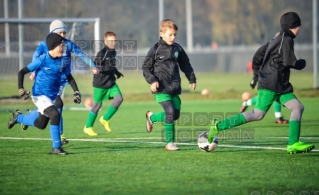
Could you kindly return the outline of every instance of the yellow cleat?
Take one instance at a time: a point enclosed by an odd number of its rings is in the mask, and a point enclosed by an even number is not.
[[[101,124],[105,127],[106,131],[111,132],[112,132],[112,131],[110,127],[110,122],[103,119],[103,115],[100,119]]]
[[[98,134],[94,131],[92,127],[85,128],[87,127],[85,125],[84,127],[84,133],[90,136],[97,136]]]
[[[64,146],[64,145],[68,144],[69,141],[67,140],[64,134],[63,134],[61,135],[60,136],[62,145]]]

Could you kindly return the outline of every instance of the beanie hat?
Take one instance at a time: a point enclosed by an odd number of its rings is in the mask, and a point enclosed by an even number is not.
[[[65,39],[61,36],[55,33],[50,33],[46,38],[46,44],[48,48],[49,51],[54,49],[55,48],[63,42],[64,42]]]
[[[288,12],[286,13],[281,16],[280,23],[282,29],[291,29],[301,26],[301,20],[298,14],[294,12]]]
[[[60,20],[55,20],[51,22],[50,27],[50,33],[55,33],[61,31],[67,32],[66,31],[66,27],[64,23]]]

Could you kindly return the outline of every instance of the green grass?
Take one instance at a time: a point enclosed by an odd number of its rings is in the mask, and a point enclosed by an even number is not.
[[[154,102],[124,102],[119,110],[111,121],[112,133],[107,133],[97,120],[94,127],[99,136],[95,137],[88,137],[82,132],[89,111],[64,111],[65,133],[70,142],[65,148],[70,154],[66,156],[59,156],[49,155],[51,148],[50,134],[48,128],[42,131],[31,127],[26,131],[21,131],[18,124],[9,131],[6,127],[10,113],[0,112],[0,157],[0,194],[131,194],[237,194],[241,195],[248,194],[254,189],[258,189],[264,194],[271,190],[280,195],[289,188],[296,192],[303,190],[311,192],[318,189],[318,157],[319,137],[318,128],[319,103],[318,98],[300,98],[305,107],[302,123],[301,141],[315,144],[316,150],[306,154],[288,155],[285,150],[288,133],[288,125],[276,125],[272,108],[262,121],[246,124],[237,129],[229,130],[229,132],[250,130],[254,132],[253,139],[248,141],[231,137],[219,141],[219,147],[213,152],[207,153],[200,151],[196,144],[197,136],[183,137],[189,133],[206,130],[208,126],[177,126],[177,136],[181,150],[176,152],[168,152],[164,150],[164,144],[161,131],[162,125],[157,123],[152,133],[146,133],[144,111],[151,110],[158,113],[162,108]],[[183,116],[190,112],[194,116],[200,112],[209,113],[213,112],[230,113],[237,112],[241,104],[241,100],[204,100],[182,101]],[[12,106],[2,106],[2,110],[18,108],[25,109],[26,105],[19,104]],[[99,114],[98,118],[104,114],[110,102],[106,102]],[[283,107],[283,115],[289,118],[289,110]]]
[[[252,90],[249,85],[253,75],[246,73],[230,73],[226,74],[222,73],[213,73],[196,73],[197,81],[197,88],[195,91],[191,91],[187,80],[183,74],[181,74],[183,91],[182,98],[184,100],[198,100],[229,99],[240,98],[242,93],[246,91],[250,92],[253,96],[257,94],[257,90]],[[154,101],[154,99],[150,92],[150,87],[146,82],[141,72],[123,72],[124,77],[117,80],[117,82],[122,92],[126,102],[147,101]],[[294,91],[297,97],[319,97],[319,89],[313,89],[313,74],[308,72],[291,72],[291,82],[294,87]],[[1,75],[0,80],[0,98],[3,97],[18,96],[17,83],[17,75]],[[83,98],[92,97],[93,92],[92,87],[92,80],[93,76],[89,72],[85,74],[73,74],[76,80]],[[73,103],[73,91],[70,87],[66,87],[65,94],[65,103]],[[30,90],[33,83],[28,79],[28,75],[25,76],[25,89]],[[0,104],[15,104],[17,101],[0,100]],[[204,96],[199,93],[204,89],[208,89],[211,94]],[[22,102],[25,104],[32,104],[31,100]]]

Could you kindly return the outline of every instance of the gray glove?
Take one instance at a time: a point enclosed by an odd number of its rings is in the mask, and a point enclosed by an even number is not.
[[[24,100],[28,99],[30,96],[30,92],[25,90],[26,89],[21,88],[20,90],[19,88],[19,93],[21,98]]]
[[[79,104],[81,103],[81,95],[79,91],[75,91],[73,95],[75,96],[74,103]]]

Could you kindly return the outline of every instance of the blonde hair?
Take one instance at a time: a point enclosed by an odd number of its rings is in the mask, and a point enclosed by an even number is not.
[[[116,36],[116,34],[115,33],[111,31],[106,31],[108,32],[105,32],[104,38],[111,36],[117,37]]]
[[[160,23],[160,32],[164,32],[163,33],[168,29],[172,29],[176,31],[178,31],[178,27],[177,26],[172,20],[168,19],[163,19]]]

